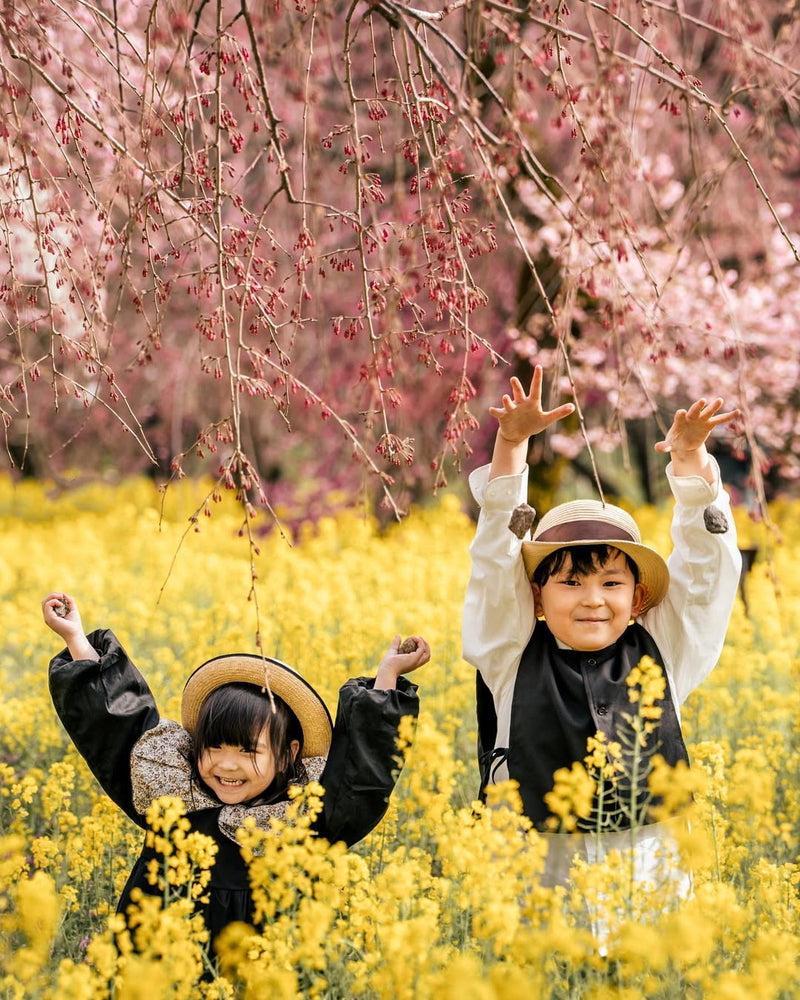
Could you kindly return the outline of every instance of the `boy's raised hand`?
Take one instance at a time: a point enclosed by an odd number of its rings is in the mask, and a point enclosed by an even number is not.
[[[498,420],[499,427],[496,435],[489,475],[490,480],[500,476],[517,475],[525,471],[529,438],[573,412],[576,406],[569,402],[549,411],[542,409],[542,390],[543,370],[541,365],[535,365],[529,390],[526,394],[518,378],[512,377],[510,381],[511,394],[504,394],[501,407],[490,407],[488,412]]]
[[[718,397],[710,402],[703,398],[696,401],[687,409],[676,410],[672,424],[665,438],[654,446],[657,451],[683,457],[699,450],[716,427],[728,422],[739,415],[738,409],[720,413],[724,399]]]
[[[724,399],[718,397],[710,402],[703,398],[696,401],[687,409],[676,410],[672,425],[663,440],[655,444],[655,449],[660,452],[670,454],[674,471],[677,476],[699,475],[713,486],[714,478],[714,471],[704,444],[714,428],[731,420],[739,415],[738,409],[720,413]]]
[[[566,403],[552,410],[547,411],[542,408],[542,392],[543,370],[541,365],[535,365],[528,393],[526,394],[521,383],[517,377],[512,377],[510,381],[511,394],[504,394],[501,407],[490,407],[488,412],[498,420],[500,436],[513,446],[527,441],[530,436],[537,434],[559,420],[571,414],[575,408],[572,403]]]

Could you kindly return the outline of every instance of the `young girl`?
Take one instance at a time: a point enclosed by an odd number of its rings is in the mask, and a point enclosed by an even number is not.
[[[248,815],[268,829],[270,816],[285,817],[289,786],[318,780],[324,788],[323,807],[314,827],[319,836],[351,845],[368,834],[384,816],[398,772],[396,741],[400,717],[418,714],[417,688],[402,676],[429,662],[430,650],[426,640],[415,636],[416,649],[402,653],[397,635],[380,662],[375,679],[353,678],[341,688],[335,726],[322,699],[296,671],[278,660],[246,654],[223,655],[205,662],[188,679],[182,697],[182,725],[161,719],[149,687],[110,629],[101,629],[85,635],[75,598],[55,591],[43,599],[44,622],[66,642],[66,648],[51,660],[49,678],[54,706],[68,734],[107,794],[141,828],[151,801],[165,794],[183,798],[193,829],[214,838],[218,848],[205,904],[199,904],[213,940],[230,921],[253,921],[247,868],[234,835]],[[155,857],[154,849],[144,846],[116,908],[125,914],[135,887],[149,894],[156,891],[147,878],[148,863]]]

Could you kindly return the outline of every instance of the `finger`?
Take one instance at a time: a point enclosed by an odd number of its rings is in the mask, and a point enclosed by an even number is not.
[[[718,397],[710,401],[703,397],[694,402],[686,412],[687,418],[692,420],[709,421],[723,405],[723,401],[722,397]]]
[[[715,427],[728,422],[737,418],[741,415],[741,411],[737,408],[736,409],[720,414],[713,416],[709,421],[710,424]]]
[[[706,406],[707,401],[704,397],[693,402],[688,408],[676,412],[676,418],[680,413],[685,419],[692,420],[697,420],[700,416]]]
[[[408,636],[409,640],[413,640],[417,647],[405,654],[401,653],[403,655],[417,659],[429,652],[429,648],[425,639],[420,636],[414,635]]]
[[[720,397],[717,398],[709,402],[705,400],[698,401],[703,403],[700,413],[701,419],[708,420],[720,409],[723,404],[723,399]]]
[[[535,365],[533,371],[530,384],[528,396],[541,399],[541,393],[543,378],[543,369],[541,365]]]
[[[525,392],[521,383],[518,377],[512,376],[510,380],[511,396],[514,402],[519,402],[525,398]],[[509,398],[508,395],[504,396],[504,400]]]
[[[566,403],[552,410],[544,412],[543,416],[552,422],[562,419],[571,414],[575,411],[575,405],[572,403]]]
[[[501,401],[501,407],[489,408],[491,413],[493,409],[498,414],[503,415],[511,411],[515,408],[516,404],[515,400],[507,394],[503,394]]]
[[[416,658],[416,665],[420,666],[426,663],[430,660],[431,653],[429,643],[421,637],[414,637],[418,643],[418,647],[415,652]]]
[[[502,402],[505,410],[509,411],[514,409],[519,401],[519,397],[515,393],[512,397],[507,394],[503,395]],[[521,385],[518,392],[522,393]]]
[[[491,406],[489,408],[489,414],[499,420],[512,410],[512,405],[510,400],[507,396],[503,396],[503,406],[499,407]]]

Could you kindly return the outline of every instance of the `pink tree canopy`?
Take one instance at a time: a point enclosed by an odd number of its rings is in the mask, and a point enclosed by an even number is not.
[[[546,363],[558,394],[575,398],[581,419],[554,429],[548,446],[569,457],[618,446],[638,418],[662,420],[680,403],[719,393],[744,413],[723,444],[749,462],[760,494],[765,471],[785,486],[800,474],[798,218],[798,27],[791,6],[777,0],[668,2],[436,3],[228,0],[3,1],[0,22],[0,397],[8,466],[41,475],[152,468],[160,477],[209,470],[248,503],[272,503],[292,491],[308,514],[332,487],[351,497],[365,487],[393,510],[443,484],[451,468],[486,443],[486,409],[531,359]]]

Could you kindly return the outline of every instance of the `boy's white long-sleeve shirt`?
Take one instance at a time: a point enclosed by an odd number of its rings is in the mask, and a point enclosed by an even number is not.
[[[669,465],[666,472],[675,501],[671,530],[673,549],[667,561],[671,578],[666,599],[637,619],[654,639],[662,655],[679,719],[680,707],[691,692],[706,678],[718,661],[739,584],[741,559],[728,495],[721,485],[718,467],[712,458],[714,485],[699,476],[677,477]],[[518,665],[536,624],[532,591],[521,557],[522,541],[507,527],[512,510],[527,497],[527,469],[519,475],[497,477],[489,482],[489,465],[473,471],[469,479],[471,491],[481,509],[475,536],[470,548],[472,567],[464,604],[462,629],[463,657],[478,669],[493,695],[497,717],[497,747],[508,747],[512,700]],[[727,518],[728,531],[713,534],[706,529],[704,511],[711,504]],[[495,774],[496,782],[509,777],[504,763]]]

